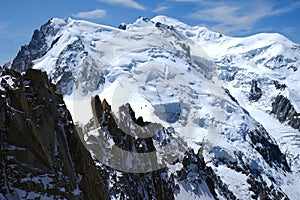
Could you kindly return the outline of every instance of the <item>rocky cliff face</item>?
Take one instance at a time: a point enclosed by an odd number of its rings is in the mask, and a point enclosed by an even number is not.
[[[249,100],[252,101],[257,101],[261,98],[262,94],[262,90],[258,87],[257,82],[256,80],[252,80],[251,89],[249,95]]]
[[[299,130],[300,130],[300,113],[297,112],[294,107],[291,103],[290,100],[282,95],[278,95],[272,104],[272,113],[276,116],[279,121],[283,123],[285,122],[293,128]]]
[[[27,45],[22,46],[16,57],[13,61],[11,65],[11,68],[17,71],[21,72],[26,70],[27,69],[32,67],[33,65],[32,61],[33,61],[45,55],[49,49],[50,48],[55,44],[55,40],[50,44],[48,44],[48,42],[47,38],[55,35],[60,30],[52,25],[52,23],[50,19],[47,23],[42,26],[41,26],[40,30],[35,30],[32,36],[32,38],[29,44]]]
[[[1,143],[0,161],[1,165],[0,194],[0,199],[32,199],[36,198],[63,199],[109,199],[105,185],[89,153],[85,148],[78,136],[70,114],[65,105],[61,95],[55,92],[55,87],[48,79],[46,74],[36,70],[29,70],[23,75],[13,71],[5,70],[1,76],[0,99]]]
[[[135,125],[135,132],[139,128],[150,125],[150,122],[145,122],[141,117],[136,120],[134,111],[131,108],[129,104],[123,106],[119,109],[126,114],[122,117],[122,123],[127,124],[127,131],[124,125],[123,131],[118,125],[111,111],[111,107],[106,100],[101,101],[97,95],[91,102],[95,118],[91,121],[90,126],[85,126],[81,131],[82,136],[86,138],[87,146],[93,153],[94,157],[98,158],[98,164],[101,168],[100,173],[102,178],[106,180],[109,192],[112,198],[121,199],[157,199],[161,200],[166,199],[174,199],[175,187],[174,178],[170,178],[168,175],[168,170],[164,168],[142,173],[136,170],[137,173],[132,173],[133,170],[124,166],[124,170],[128,170],[128,172],[124,172],[120,171],[121,166],[117,163],[115,165],[119,170],[114,169],[105,165],[105,159],[100,159],[104,156],[110,157],[108,154],[104,155],[110,139],[114,142],[117,147],[125,151],[120,152],[117,157],[121,160],[129,160],[129,162],[136,162],[139,166],[148,165],[146,169],[151,169],[151,165],[158,165],[157,161],[146,156],[144,160],[139,160],[133,156],[133,157],[125,152],[144,153],[154,152],[155,150],[154,140],[150,137],[146,138],[136,138],[128,133],[130,131],[129,127],[133,128]],[[97,136],[95,133],[89,136],[88,132],[96,127]],[[112,166],[114,166],[112,162],[117,162],[119,161],[111,161]],[[161,126],[157,129],[163,129]]]

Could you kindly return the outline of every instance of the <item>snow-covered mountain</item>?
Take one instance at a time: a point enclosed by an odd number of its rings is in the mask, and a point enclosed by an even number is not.
[[[111,198],[148,199],[236,199],[297,199],[300,195],[300,113],[299,67],[300,61],[300,46],[278,34],[260,34],[242,38],[234,38],[213,32],[203,27],[191,26],[164,16],[157,16],[152,19],[140,18],[133,23],[115,28],[73,19],[52,19],[35,32],[29,45],[23,46],[9,68],[22,72],[29,68],[45,71],[62,94],[83,139],[101,170],[101,175],[107,182],[107,187]],[[113,152],[114,146],[120,147]]]

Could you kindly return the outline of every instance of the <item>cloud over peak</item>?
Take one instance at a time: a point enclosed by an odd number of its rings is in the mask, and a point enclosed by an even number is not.
[[[169,9],[171,7],[167,6],[158,6],[152,11],[155,13],[162,12]]]
[[[106,16],[106,11],[101,9],[95,9],[95,10],[83,12],[78,12],[80,13],[73,14],[73,17],[75,17],[87,19],[98,19],[102,18]]]

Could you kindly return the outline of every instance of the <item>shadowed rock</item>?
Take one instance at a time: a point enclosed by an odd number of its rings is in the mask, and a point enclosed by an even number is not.
[[[2,79],[0,101],[1,108],[0,112],[1,130],[1,148],[0,159],[1,167],[0,192],[6,199],[25,199],[35,197],[41,198],[66,199],[110,199],[104,183],[89,153],[81,142],[74,125],[70,114],[65,105],[61,95],[55,92],[55,87],[48,79],[46,74],[39,71],[30,69],[23,75],[13,71],[7,70],[3,72],[2,76],[7,78]],[[8,82],[12,80],[13,84]]]

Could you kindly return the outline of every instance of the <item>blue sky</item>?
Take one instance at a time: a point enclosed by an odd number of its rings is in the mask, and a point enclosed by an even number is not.
[[[283,34],[296,43],[300,43],[300,2],[297,0],[253,0],[249,1],[237,0],[214,0],[210,1],[198,0],[167,0],[163,1],[151,0],[146,1],[136,0],[36,0],[10,0],[1,2],[0,13],[0,65],[7,61],[13,59],[22,45],[26,44],[30,41],[33,31],[53,17],[65,18],[66,17],[72,17],[76,19],[84,19],[98,23],[117,27],[121,22],[130,23],[136,20],[137,16],[142,16],[151,18],[157,15],[166,15],[177,19],[191,25],[200,25],[205,26],[210,29],[231,36],[245,36],[261,32],[278,32]]]

